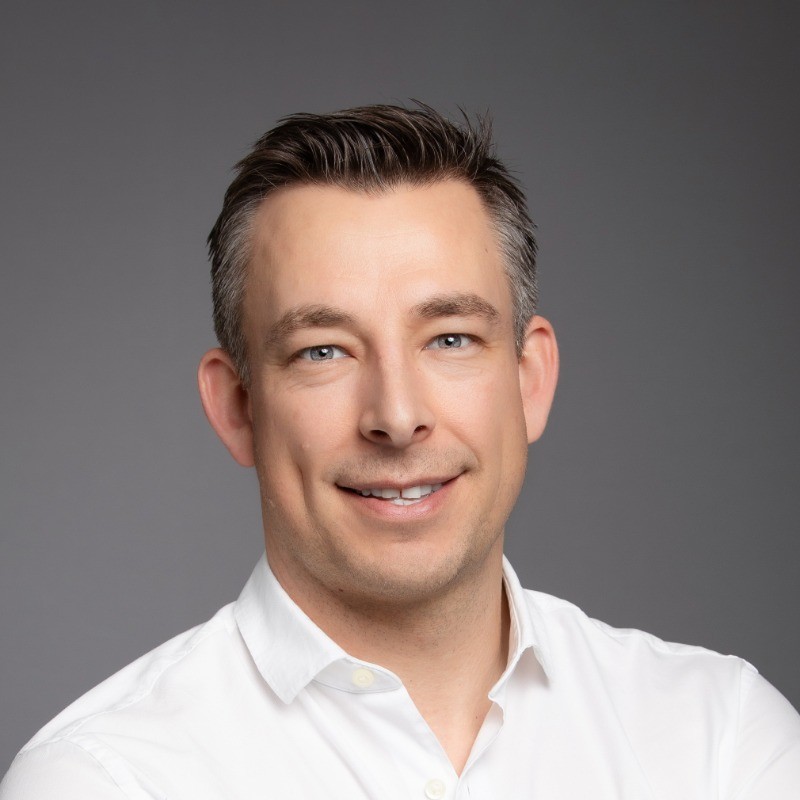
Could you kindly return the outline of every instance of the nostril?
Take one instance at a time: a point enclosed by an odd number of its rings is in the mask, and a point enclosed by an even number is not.
[[[414,414],[377,408],[367,408],[359,423],[359,429],[362,436],[368,440],[383,447],[406,447],[427,437],[435,426],[434,421],[427,412]]]

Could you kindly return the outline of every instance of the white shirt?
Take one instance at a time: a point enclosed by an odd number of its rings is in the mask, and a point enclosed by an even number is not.
[[[797,800],[800,796],[800,718],[784,698],[742,660],[693,647],[670,644],[639,631],[617,630],[591,619],[566,601],[522,589],[511,566],[503,565],[512,619],[509,667],[488,695],[493,703],[460,777],[396,676],[380,666],[354,660],[317,628],[286,595],[262,558],[237,602],[224,608],[208,622],[169,641],[91,690],[42,729],[18,755],[0,788],[0,800],[249,800],[279,798],[350,800],[467,800],[509,798],[552,800]]]

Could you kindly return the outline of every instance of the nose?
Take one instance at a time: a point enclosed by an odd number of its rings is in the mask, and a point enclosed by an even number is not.
[[[391,448],[403,448],[427,438],[435,426],[434,414],[427,400],[423,376],[418,368],[400,358],[379,360],[364,376],[361,414],[359,424],[361,435],[369,441]]]

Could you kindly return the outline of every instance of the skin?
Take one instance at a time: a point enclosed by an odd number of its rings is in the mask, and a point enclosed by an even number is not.
[[[524,477],[528,444],[543,433],[555,388],[558,362],[553,328],[540,316],[530,320],[522,358],[515,352],[511,293],[494,232],[476,191],[462,182],[446,181],[423,187],[402,186],[375,196],[334,187],[302,186],[279,190],[266,199],[258,213],[244,301],[244,321],[252,383],[244,389],[227,354],[216,348],[205,355],[199,369],[200,394],[210,422],[239,464],[256,466],[261,491],[266,549],[272,570],[288,594],[329,635],[353,655],[385,666],[396,673],[460,772],[489,705],[486,694],[503,671],[507,659],[508,617],[501,577],[503,529]],[[443,488],[413,504],[399,506],[357,491],[441,483]]]

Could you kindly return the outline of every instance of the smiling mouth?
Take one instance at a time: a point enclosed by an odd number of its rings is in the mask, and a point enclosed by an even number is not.
[[[379,487],[373,488],[356,489],[349,487],[339,487],[345,490],[366,497],[373,497],[390,502],[395,505],[406,506],[418,503],[442,488],[443,482],[433,484],[425,484],[403,488],[404,489]]]

